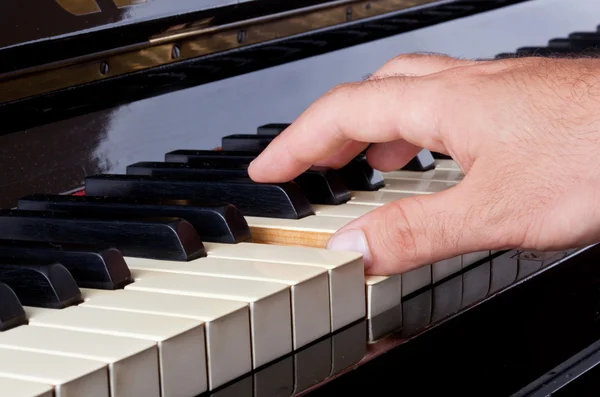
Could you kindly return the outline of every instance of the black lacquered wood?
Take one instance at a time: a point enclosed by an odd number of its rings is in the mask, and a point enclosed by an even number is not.
[[[0,282],[0,331],[4,331],[18,326],[27,324],[28,322],[24,309],[16,294],[7,284]]]
[[[244,165],[248,165],[250,161],[243,163],[249,157],[243,156],[243,160],[235,158],[235,153],[228,157],[223,156],[215,159],[215,163],[211,163],[212,157],[204,159],[198,155],[192,163],[168,162],[140,162],[127,166],[127,174],[134,175],[153,175],[157,176],[186,175],[195,178],[202,179],[206,178],[239,177],[250,178]],[[322,167],[313,167],[294,179],[312,204],[322,204],[335,205],[344,203],[350,200],[350,192],[346,187],[341,176],[338,171]],[[226,162],[228,158],[232,161]]]
[[[237,243],[251,240],[251,233],[248,225],[242,214],[235,206],[224,202],[187,199],[172,199],[156,197],[121,197],[52,195],[36,194],[19,199],[18,208],[26,210],[54,210],[77,214],[85,214],[90,217],[124,218],[151,217],[176,217],[184,219],[194,227],[202,241],[225,243]]]
[[[105,248],[112,247],[119,249],[126,256],[185,261],[207,256],[203,244],[192,225],[186,221],[176,217],[158,217],[139,219],[130,219],[114,217],[108,218],[88,218],[83,215],[68,214],[63,212],[18,210],[1,210],[0,215],[0,240],[16,240],[89,245]]]
[[[0,282],[9,286],[15,293],[24,306],[28,306],[59,309],[78,304],[84,301],[75,280],[68,270],[60,263],[49,261],[35,261],[0,258]]]
[[[247,179],[227,179],[199,180],[182,176],[175,177],[103,174],[87,177],[85,181],[86,194],[97,196],[142,197],[155,197],[185,199],[218,200],[230,203],[235,206],[246,216],[252,216],[297,219],[314,214],[310,203],[298,185],[293,182],[278,184],[259,184]]]
[[[0,240],[0,261],[13,259],[34,261],[47,260],[58,262],[66,268],[71,274],[80,288],[91,288],[112,290],[121,288],[132,282],[132,277],[129,269],[120,251],[114,248],[98,248],[91,246],[68,244],[56,244],[45,242],[4,240]]]

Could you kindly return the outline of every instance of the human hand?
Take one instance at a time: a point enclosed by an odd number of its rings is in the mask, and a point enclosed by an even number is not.
[[[423,148],[450,155],[459,164],[466,175],[460,183],[440,193],[410,197],[377,208],[339,230],[329,241],[328,248],[355,250],[364,253],[366,273],[380,275],[394,274],[470,252],[512,248],[555,250],[581,246],[598,241],[600,231],[600,60],[584,59],[577,60],[530,58],[483,61],[469,61],[434,55],[404,55],[391,60],[366,81],[337,86],[315,102],[287,129],[270,144],[249,168],[250,177],[259,182],[287,182],[314,164],[340,168],[372,142],[366,157],[374,168],[384,171],[399,169]]]

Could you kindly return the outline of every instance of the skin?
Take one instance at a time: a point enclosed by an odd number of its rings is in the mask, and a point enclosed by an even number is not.
[[[451,155],[467,176],[455,186],[437,194],[414,196],[378,208],[347,225],[333,236],[328,245],[329,249],[351,249],[364,253],[366,274],[385,275],[399,273],[461,254],[491,249],[520,249],[554,250],[577,247],[597,242],[600,235],[600,60],[527,58],[486,61],[461,60],[441,55],[403,55],[391,60],[365,81],[337,86],[316,101],[251,164],[248,172],[256,182],[281,182],[290,180],[314,164],[339,168],[373,142],[366,156],[373,167],[385,171],[401,168],[422,148]]]

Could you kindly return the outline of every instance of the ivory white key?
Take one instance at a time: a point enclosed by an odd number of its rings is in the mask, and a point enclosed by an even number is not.
[[[456,182],[444,182],[424,180],[411,180],[389,179],[385,181],[385,186],[378,191],[384,192],[392,192],[418,194],[432,194],[446,190],[456,185]]]
[[[420,180],[444,182],[449,182],[458,183],[466,176],[461,172],[463,171],[439,169],[433,169],[425,172],[411,171],[407,171],[401,170],[382,173],[385,181],[393,179],[408,180]]]
[[[304,247],[248,243],[228,244],[205,242],[205,248],[209,257],[214,257],[293,264],[319,267],[328,271],[329,279],[331,322],[331,330],[335,331],[353,322],[364,318],[366,313],[365,302],[365,288],[364,263],[361,254],[347,251],[331,251],[327,249]]]
[[[0,376],[0,390],[10,390],[10,397],[54,397],[54,388],[48,384],[40,383],[32,381],[12,378]]]
[[[156,343],[150,341],[119,336],[95,334],[64,329],[30,326],[20,326],[0,334],[0,348],[28,351],[80,358],[102,362],[108,365],[111,397],[160,397],[158,350]]]
[[[135,269],[130,269],[135,282],[125,286],[126,290],[150,291],[171,294],[198,296],[246,302],[250,304],[250,317],[252,344],[252,356],[254,369],[283,356],[292,351],[292,330],[291,299],[288,285],[280,283],[206,276],[170,273]]]
[[[432,271],[432,282],[434,283],[461,271],[462,267],[462,257],[460,256],[450,258],[448,259],[439,261],[433,264]]]
[[[376,206],[360,205],[350,205],[346,204],[336,205],[321,205],[313,204],[312,206],[316,216],[333,217],[339,217],[355,219],[372,211],[376,208]]]
[[[213,389],[252,371],[249,304],[242,302],[202,297],[167,294],[132,290],[118,290],[112,291],[80,288],[85,302],[79,306],[84,307],[93,307],[136,312],[194,319],[204,322],[205,326],[209,389]]]
[[[53,385],[53,397],[110,397],[108,369],[106,364],[98,361],[43,353],[0,348],[0,377],[40,383],[42,385]],[[8,391],[7,396],[14,397],[17,393],[13,394],[10,390],[2,389]]]
[[[487,251],[483,251],[465,254],[462,255],[462,267],[464,268],[469,266],[478,261],[486,258],[490,256],[491,255],[490,251],[486,250]]]
[[[403,297],[417,290],[427,286],[432,283],[432,269],[431,265],[426,265],[410,271],[402,273],[402,295]]]
[[[245,218],[251,230],[253,243],[266,243],[280,245],[298,245],[311,247],[324,248],[332,235],[351,220],[347,218],[311,215],[300,219],[290,219],[259,217],[246,216]]]
[[[207,375],[204,325],[201,321],[185,318],[170,317],[152,314],[139,313],[79,306],[73,306],[60,310],[43,308],[25,307],[30,326],[51,327],[102,334],[125,336],[157,342],[159,354],[161,395],[165,397],[180,397],[193,396],[207,391]],[[79,395],[89,396],[88,392]]]
[[[438,159],[440,160],[435,160],[435,170],[459,171],[463,172],[462,171],[462,170],[458,164],[458,163],[453,160],[449,159]]]
[[[400,275],[393,275],[391,276],[367,276],[365,282],[366,286],[367,304],[367,318],[370,319],[401,304],[402,292],[402,280]]]
[[[202,258],[188,262],[156,260],[130,257],[125,259],[131,269],[136,269],[167,272],[181,274],[191,274],[282,283],[290,286],[291,293],[294,349],[298,349],[315,340],[328,334],[330,329],[329,289],[328,274],[326,270],[321,268],[279,263],[252,261],[245,261],[222,258]]]
[[[405,198],[414,196],[416,194],[412,193],[391,192],[389,191],[379,190],[377,191],[351,191],[351,199],[345,204],[361,205],[378,206],[382,206],[388,203],[396,201]]]

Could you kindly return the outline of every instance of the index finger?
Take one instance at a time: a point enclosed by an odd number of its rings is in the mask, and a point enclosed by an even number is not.
[[[249,174],[256,182],[285,182],[293,179],[317,162],[325,159],[349,142],[354,141],[368,143],[386,142],[403,139],[420,147],[431,147],[432,142],[440,142],[435,131],[436,124],[434,108],[435,98],[439,93],[432,90],[429,84],[424,84],[421,77],[406,77],[395,76],[391,77],[341,85],[335,88],[317,100],[293,123],[270,144],[249,166]]]

